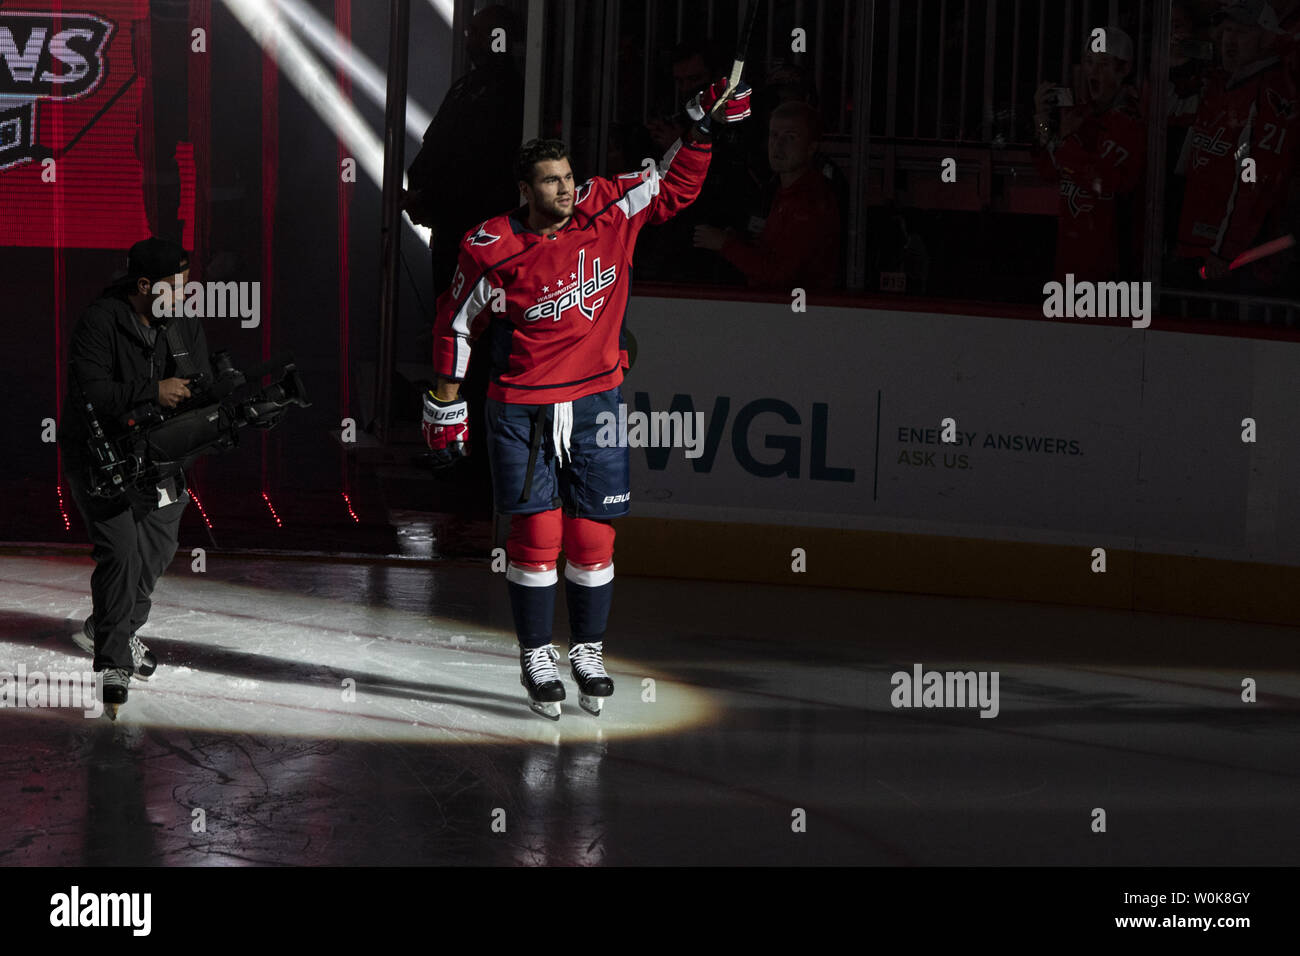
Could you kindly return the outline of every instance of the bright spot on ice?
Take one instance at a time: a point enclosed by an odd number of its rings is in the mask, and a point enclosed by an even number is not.
[[[520,684],[518,651],[512,634],[494,629],[466,629],[468,622],[294,592],[236,585],[208,578],[178,574],[164,579],[154,597],[153,614],[141,635],[159,657],[158,670],[149,681],[133,681],[118,724],[177,727],[204,731],[440,744],[546,742],[674,733],[708,721],[715,710],[706,690],[673,682],[673,677],[612,654],[605,659],[617,689],[598,719],[580,710],[576,686],[562,665],[567,694],[561,720],[555,724],[531,712]],[[64,670],[86,660],[71,648],[70,636],[88,611],[88,566],[12,557],[5,562],[6,577],[15,582],[7,588],[11,609],[49,618],[57,607],[70,619],[41,633],[0,633],[0,672]],[[11,712],[81,720],[80,710],[22,709]],[[656,681],[656,701],[642,702],[640,683],[648,676]]]

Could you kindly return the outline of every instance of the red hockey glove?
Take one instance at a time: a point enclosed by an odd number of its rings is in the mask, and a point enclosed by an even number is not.
[[[431,451],[434,466],[441,469],[468,455],[468,438],[467,405],[464,399],[458,399],[448,402],[439,401],[430,390],[425,392],[423,400],[423,411],[422,430],[425,441]]]
[[[704,131],[708,133],[710,119],[727,88],[728,80],[724,77],[708,88],[700,92],[687,103],[686,110],[691,119],[698,123]],[[750,116],[750,95],[752,91],[749,85],[742,80],[726,99],[716,119],[726,123],[738,122]]]

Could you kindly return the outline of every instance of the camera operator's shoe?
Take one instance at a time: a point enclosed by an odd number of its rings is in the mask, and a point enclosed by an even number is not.
[[[146,681],[156,670],[157,664],[156,657],[136,635],[132,635],[129,642],[134,668],[134,676]],[[87,653],[94,654],[94,625],[92,616],[86,618],[81,632],[73,636],[74,643]]]
[[[125,668],[108,668],[103,671],[103,688],[102,695],[105,714],[112,720],[116,720],[119,707],[127,701],[129,683],[131,674]]]

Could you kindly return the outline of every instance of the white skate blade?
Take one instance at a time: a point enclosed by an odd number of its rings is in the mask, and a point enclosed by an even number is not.
[[[107,703],[103,705],[105,715],[112,721],[116,722],[118,711],[121,705],[116,703]]]
[[[579,703],[581,708],[594,716],[600,716],[605,698],[581,694],[579,695]]]
[[[557,701],[551,702],[543,702],[529,700],[529,708],[538,714],[551,720],[558,721],[561,715],[561,702]]]

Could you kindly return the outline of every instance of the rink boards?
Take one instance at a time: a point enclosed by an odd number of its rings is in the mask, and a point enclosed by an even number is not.
[[[632,517],[620,522],[619,568],[622,572],[1019,598],[1229,616],[1289,623],[1300,621],[1300,500],[1288,491],[1300,486],[1300,413],[1293,396],[1300,377],[1300,343],[1138,329],[1122,325],[816,306],[802,314],[780,304],[634,297],[627,319],[639,342],[638,362],[622,387],[630,420],[639,411],[646,428],[632,435]]]

